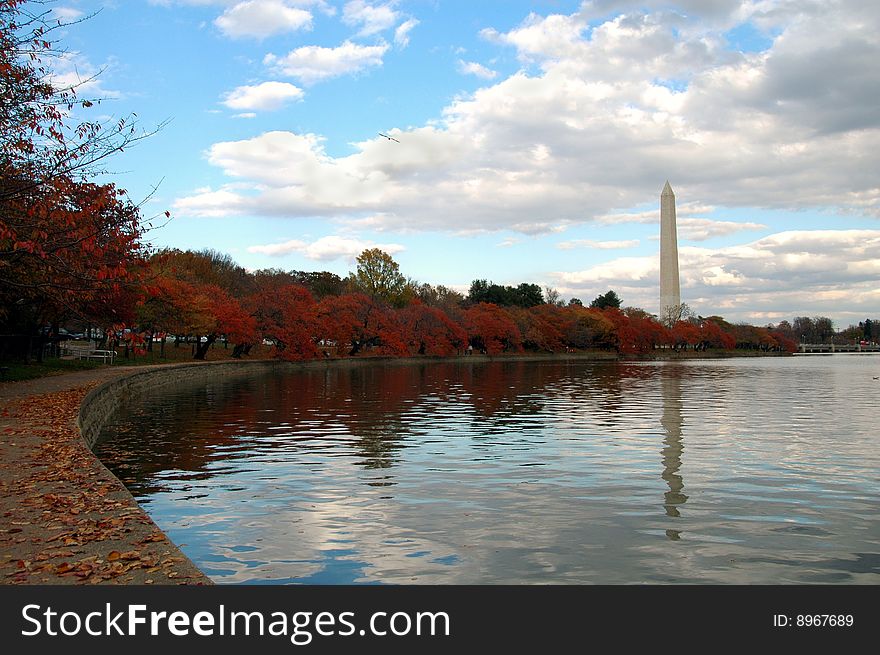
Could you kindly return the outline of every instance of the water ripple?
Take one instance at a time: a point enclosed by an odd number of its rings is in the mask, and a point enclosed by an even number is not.
[[[877,473],[880,457],[874,436],[877,358],[836,356],[824,358],[769,358],[658,363],[509,362],[364,367],[210,382],[207,386],[157,390],[145,402],[124,408],[105,432],[98,455],[187,554],[218,582],[329,583],[597,583],[669,582],[738,583],[880,582]]]

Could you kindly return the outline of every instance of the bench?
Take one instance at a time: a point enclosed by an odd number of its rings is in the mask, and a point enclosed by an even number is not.
[[[106,350],[92,350],[87,353],[78,354],[79,359],[99,360],[105,363],[112,363],[117,355],[116,351]]]
[[[64,347],[63,351],[68,357],[83,360],[99,360],[105,363],[112,363],[117,355],[116,351],[96,349],[88,345],[71,344]]]

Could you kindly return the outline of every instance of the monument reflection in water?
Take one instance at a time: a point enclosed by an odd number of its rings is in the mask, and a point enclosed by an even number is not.
[[[662,456],[663,470],[662,477],[669,487],[665,495],[664,505],[667,516],[680,517],[678,506],[687,502],[687,496],[683,493],[684,481],[679,472],[682,465],[682,456],[684,449],[682,437],[682,403],[681,382],[682,368],[678,366],[670,366],[661,369],[662,413],[660,422],[665,434]],[[680,530],[667,529],[666,534],[671,539],[676,540],[680,539]]]
[[[97,453],[186,554],[219,583],[835,583],[878,583],[878,503],[873,367],[876,358],[836,356],[634,363],[568,361],[439,363],[320,369],[163,390],[120,413]]]

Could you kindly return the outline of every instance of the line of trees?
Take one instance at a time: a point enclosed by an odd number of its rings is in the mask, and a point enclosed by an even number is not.
[[[524,304],[522,294],[504,295],[496,302],[484,302],[485,289],[504,288],[477,279],[466,296],[445,287],[416,282],[403,276],[392,256],[378,249],[369,249],[358,256],[355,269],[345,279],[330,273],[271,270],[248,272],[222,253],[168,250],[155,253],[146,262],[142,295],[130,297],[128,305],[117,305],[115,317],[125,316],[107,330],[111,334],[123,334],[133,348],[150,348],[157,339],[163,346],[168,335],[194,343],[194,358],[204,359],[218,340],[232,344],[231,355],[236,358],[249,353],[256,343],[270,344],[276,357],[293,360],[366,355],[398,356],[417,355],[446,356],[478,352],[494,355],[513,352],[559,352],[599,349],[626,354],[649,353],[657,349],[695,350],[744,348],[794,351],[795,343],[771,329],[731,325],[719,317],[693,318],[665,328],[655,317],[637,308],[620,308],[617,293],[602,294],[588,308],[577,302],[561,303],[549,289],[539,302]],[[505,289],[535,289],[537,285],[523,284]]]

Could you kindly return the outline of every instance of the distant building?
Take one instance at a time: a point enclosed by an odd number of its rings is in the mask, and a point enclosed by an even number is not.
[[[660,310],[659,317],[661,322],[668,323],[678,320],[681,310],[680,282],[679,274],[676,219],[675,196],[667,180],[660,197]]]

